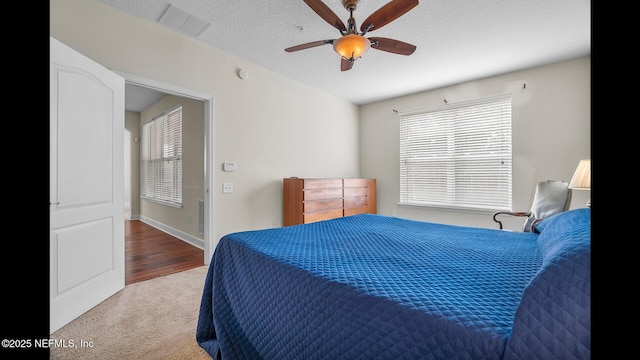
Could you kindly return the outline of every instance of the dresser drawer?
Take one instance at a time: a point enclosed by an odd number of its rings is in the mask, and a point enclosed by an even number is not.
[[[342,188],[319,188],[315,189],[304,189],[304,201],[312,200],[333,199],[342,199],[343,195],[343,191]]]
[[[371,181],[368,179],[343,179],[343,185],[345,188],[354,187],[359,187],[366,188],[368,184]]]
[[[348,208],[344,208],[344,216],[346,216],[358,214],[362,214],[367,213],[367,206],[365,205],[363,206]]]
[[[345,197],[344,200],[344,207],[346,208],[355,207],[366,206],[367,204],[367,196],[359,196],[357,197]]]
[[[343,217],[343,208],[339,209],[324,211],[320,211],[308,213],[304,213],[304,223],[310,223],[323,220],[327,220],[335,218]]]
[[[340,197],[339,199],[319,200],[308,200],[304,202],[304,212],[306,213],[318,211],[322,211],[338,209],[343,209],[343,201]]]
[[[343,188],[343,179],[304,179],[304,189],[331,188]]]
[[[344,196],[345,198],[352,197],[366,197],[367,195],[367,188],[365,187],[363,188],[344,188]]]

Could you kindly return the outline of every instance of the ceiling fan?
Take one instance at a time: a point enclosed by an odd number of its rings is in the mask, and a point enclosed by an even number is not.
[[[342,0],[342,4],[351,13],[348,22],[348,28],[332,10],[320,0],[303,0],[306,4],[328,23],[340,31],[342,37],[335,39],[321,40],[286,48],[285,52],[293,52],[332,43],[334,49],[341,57],[341,71],[351,70],[353,63],[359,58],[370,48],[402,55],[411,55],[416,49],[415,45],[392,39],[380,37],[363,37],[366,33],[376,30],[396,19],[418,5],[418,0],[393,0],[378,9],[363,22],[358,33],[353,13],[360,0]]]

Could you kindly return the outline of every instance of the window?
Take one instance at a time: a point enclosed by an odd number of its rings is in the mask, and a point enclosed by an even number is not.
[[[411,205],[484,210],[511,209],[512,193],[512,151],[511,118],[511,95],[497,97],[443,106],[400,114],[400,204]]]
[[[142,198],[176,207],[182,207],[182,107],[180,106],[154,118],[142,126],[141,155],[141,179],[142,185],[141,194]]]

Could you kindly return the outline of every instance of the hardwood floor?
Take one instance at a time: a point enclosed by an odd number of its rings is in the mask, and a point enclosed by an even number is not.
[[[125,220],[125,285],[187,270],[204,265],[204,251],[190,244],[138,220]]]

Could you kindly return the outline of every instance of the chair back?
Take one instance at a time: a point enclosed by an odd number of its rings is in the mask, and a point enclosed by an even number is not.
[[[562,180],[547,180],[538,183],[536,189],[531,209],[531,215],[527,218],[523,227],[523,231],[531,233],[533,224],[537,221],[544,219],[548,217],[568,210],[570,206],[572,191],[569,187],[569,182]]]

